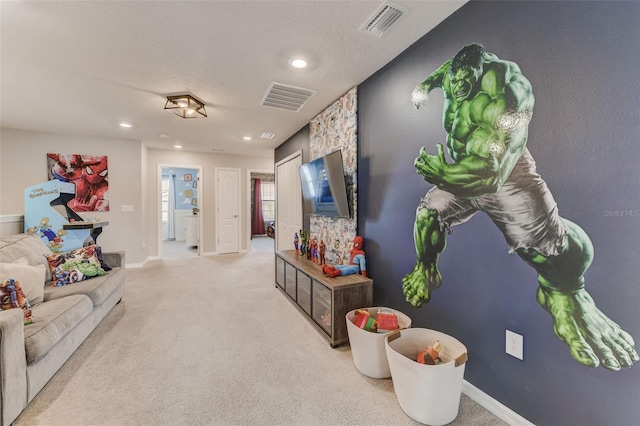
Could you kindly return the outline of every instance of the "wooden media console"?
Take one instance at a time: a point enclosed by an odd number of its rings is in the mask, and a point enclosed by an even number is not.
[[[301,256],[295,254],[294,249],[275,252],[275,278],[276,286],[284,292],[288,297],[311,321],[328,340],[332,348],[348,341],[348,337],[346,325],[346,315],[349,311],[360,308],[370,307],[373,302],[373,281],[358,274],[347,275],[334,278],[328,277],[322,273],[321,266]]]

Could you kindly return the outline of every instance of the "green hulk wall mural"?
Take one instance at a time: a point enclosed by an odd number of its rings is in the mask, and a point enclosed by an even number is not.
[[[614,371],[631,366],[640,359],[631,336],[599,310],[585,287],[584,273],[593,259],[593,247],[587,234],[577,225],[559,216],[555,201],[546,184],[537,172],[535,162],[527,148],[528,128],[533,113],[534,99],[531,85],[516,63],[499,59],[496,55],[484,51],[481,45],[473,44],[463,48],[451,59],[438,68],[414,89],[412,97],[416,109],[424,104],[430,91],[440,87],[445,94],[443,120],[446,133],[446,146],[451,162],[446,161],[443,144],[437,144],[437,155],[428,155],[422,147],[415,163],[416,171],[428,182],[434,185],[422,199],[417,209],[414,227],[414,237],[417,260],[415,268],[403,278],[403,291],[407,301],[417,308],[430,300],[433,290],[441,286],[442,279],[438,267],[438,259],[446,245],[446,236],[454,226],[464,223],[479,211],[486,213],[503,234],[511,250],[538,272],[537,301],[553,316],[555,334],[568,345],[573,358],[586,366],[595,367],[599,365]]]

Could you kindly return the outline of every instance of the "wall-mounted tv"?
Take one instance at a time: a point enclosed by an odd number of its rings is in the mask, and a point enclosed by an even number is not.
[[[305,215],[312,215],[350,218],[350,213],[341,151],[337,150],[327,155],[300,166],[299,170],[300,174],[303,200],[303,210]]]

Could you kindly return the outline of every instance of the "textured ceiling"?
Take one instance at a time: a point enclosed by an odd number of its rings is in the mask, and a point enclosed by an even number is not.
[[[32,1],[0,2],[0,78],[0,123],[2,127],[79,135],[140,140],[153,149],[173,149],[173,144],[181,144],[189,151],[266,156],[340,96],[366,79],[460,7],[465,1],[393,1],[408,10],[381,38],[364,32],[359,29],[384,2],[378,1]],[[298,112],[261,106],[261,102],[272,82],[309,89],[316,92]],[[190,93],[205,102],[208,118],[182,119],[163,109],[167,95]],[[310,64],[305,70],[295,70],[287,63],[295,55],[304,56]],[[268,140],[259,138],[263,132],[275,133],[275,138]],[[132,123],[132,128],[120,128],[119,122]]]

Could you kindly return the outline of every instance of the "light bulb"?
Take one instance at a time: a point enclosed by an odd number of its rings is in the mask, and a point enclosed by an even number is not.
[[[307,67],[307,61],[303,59],[295,59],[290,62],[293,67],[301,69]]]

